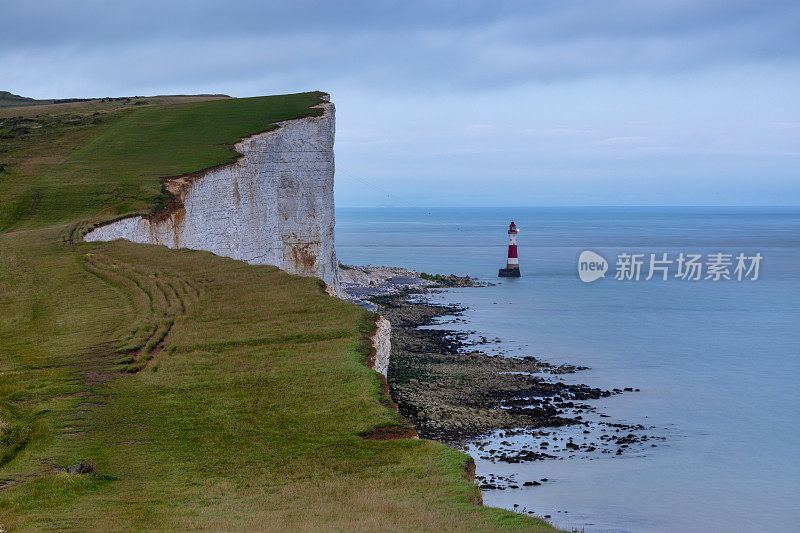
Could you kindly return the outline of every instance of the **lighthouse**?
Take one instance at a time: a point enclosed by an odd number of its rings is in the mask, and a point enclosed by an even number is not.
[[[517,235],[519,231],[513,220],[509,226],[508,232],[509,240],[507,264],[507,268],[499,268],[499,277],[520,277],[519,262],[517,252]]]

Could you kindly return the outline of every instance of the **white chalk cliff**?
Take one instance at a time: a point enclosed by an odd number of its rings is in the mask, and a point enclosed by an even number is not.
[[[85,241],[105,241],[125,239],[133,242],[165,245],[171,248],[186,248],[204,250],[250,263],[274,265],[292,274],[318,277],[327,284],[329,292],[340,295],[337,260],[334,245],[334,161],[335,109],[331,102],[319,104],[325,112],[320,116],[295,119],[278,123],[278,129],[245,138],[234,146],[242,155],[237,162],[205,171],[195,175],[164,180],[165,187],[176,196],[176,202],[162,214],[151,217],[134,216],[97,227],[85,235]]]
[[[372,361],[372,369],[386,377],[387,375],[390,360],[391,346],[391,324],[384,316],[378,316],[376,323],[376,328],[371,337],[372,343],[372,349],[374,352],[374,361]]]

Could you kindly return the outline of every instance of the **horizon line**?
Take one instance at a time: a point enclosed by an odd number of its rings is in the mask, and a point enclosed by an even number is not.
[[[367,208],[394,209],[406,209],[410,208],[431,209],[456,208],[482,208],[486,209],[503,208],[509,209],[526,208],[800,208],[800,204],[774,204],[770,205],[758,204],[647,204],[584,204],[542,205],[537,205],[416,205],[352,205],[336,206],[337,209],[363,209]]]

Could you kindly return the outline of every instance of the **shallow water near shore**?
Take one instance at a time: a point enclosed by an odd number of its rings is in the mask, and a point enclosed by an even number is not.
[[[453,289],[430,297],[435,301],[467,306],[461,321],[447,324],[448,329],[474,330],[501,343],[490,343],[482,349],[513,356],[533,355],[548,362],[591,366],[590,370],[553,378],[605,388],[640,388],[592,402],[605,421],[656,427],[648,435],[664,436],[655,447],[641,447],[618,455],[576,453],[574,457],[514,464],[494,463],[476,457],[479,475],[514,475],[521,488],[483,491],[485,504],[533,512],[564,528],[583,527],[587,531],[710,531],[749,530],[795,531],[800,520],[800,431],[795,406],[800,398],[800,303],[800,208],[379,208],[337,210],[336,242],[340,261],[351,264],[399,265],[427,272],[476,276],[500,284],[490,287]],[[614,281],[614,264],[619,251],[646,253],[760,253],[764,257],[758,281]],[[507,223],[513,218],[521,230],[518,249],[523,277],[497,279],[497,270],[505,261]],[[577,258],[582,250],[594,250],[611,263],[606,279],[584,284],[577,276]],[[525,435],[499,438],[520,446],[534,441]],[[547,479],[538,486],[521,487],[523,481]]]

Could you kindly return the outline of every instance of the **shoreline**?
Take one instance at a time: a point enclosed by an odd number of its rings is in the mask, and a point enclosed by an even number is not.
[[[392,324],[392,348],[388,376],[390,391],[401,412],[418,431],[420,436],[458,446],[492,431],[565,426],[585,424],[580,416],[570,416],[562,410],[571,402],[591,400],[611,396],[614,392],[584,385],[549,381],[540,375],[574,373],[587,367],[567,365],[554,366],[531,356],[520,358],[486,355],[476,344],[465,342],[466,334],[448,329],[433,321],[438,317],[459,316],[466,310],[462,307],[414,301],[417,291],[408,290],[395,294],[372,297],[371,301],[380,306],[380,311]]]
[[[571,364],[555,365],[533,356],[516,357],[486,354],[482,347],[502,340],[490,340],[476,332],[457,331],[436,320],[446,317],[463,324],[466,307],[424,301],[427,294],[446,292],[447,288],[464,286],[479,287],[486,284],[474,279],[455,276],[436,276],[453,283],[447,287],[423,278],[414,271],[389,267],[370,267],[385,272],[402,272],[409,277],[376,283],[362,298],[376,311],[389,320],[392,326],[392,343],[387,380],[390,395],[401,413],[416,430],[420,438],[435,440],[469,454],[480,464],[514,464],[548,460],[614,458],[623,455],[638,455],[666,437],[653,435],[654,426],[620,423],[597,411],[592,402],[619,394],[638,392],[633,386],[606,390],[581,383],[566,383],[560,380],[564,374],[575,375],[589,367]],[[474,476],[482,491],[511,489],[543,485],[548,479],[519,479],[516,474],[504,476],[491,471],[479,472]],[[508,509],[518,511],[518,506],[509,504]]]

